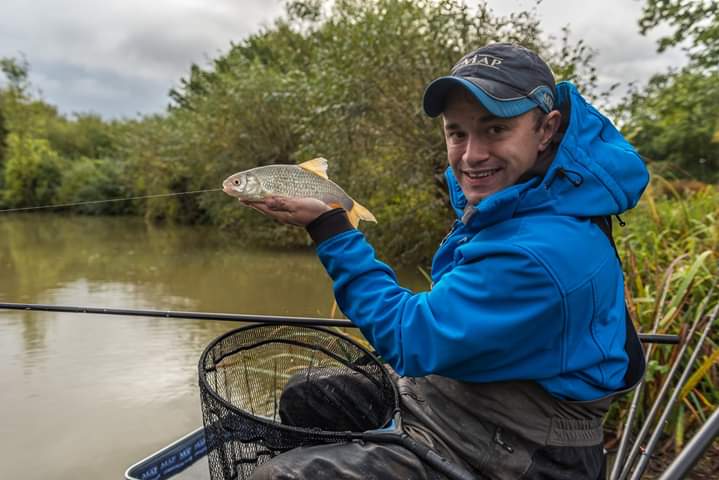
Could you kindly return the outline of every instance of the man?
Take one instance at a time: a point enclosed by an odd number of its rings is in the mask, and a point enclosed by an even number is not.
[[[317,253],[333,281],[337,303],[400,377],[398,381],[409,432],[481,478],[511,479],[526,478],[598,479],[603,472],[602,421],[612,395],[632,386],[643,370],[634,331],[626,316],[621,268],[605,220],[635,206],[649,178],[642,160],[607,119],[586,102],[569,82],[556,85],[550,69],[535,53],[517,45],[497,43],[483,47],[462,57],[449,75],[433,81],[424,92],[424,110],[432,117],[442,115],[449,165],[446,175],[452,204],[458,218],[433,258],[431,291],[414,294],[400,287],[389,267],[375,259],[374,252],[361,233],[350,226],[344,211],[311,199],[273,198],[251,206],[280,221],[306,226],[317,247]],[[347,444],[304,448],[280,455],[258,470],[257,478],[442,478],[407,451],[386,445]]]

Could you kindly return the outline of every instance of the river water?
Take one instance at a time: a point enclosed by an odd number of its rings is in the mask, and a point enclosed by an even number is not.
[[[202,351],[211,340],[239,324],[234,323],[96,315],[0,310],[0,478],[32,479],[122,478],[127,467],[202,424],[197,381],[197,362]],[[0,217],[0,302],[29,303],[327,317],[333,304],[330,281],[312,251],[293,251],[244,247],[236,236],[221,233],[211,227],[148,226],[140,218],[108,218],[23,214]],[[398,272],[402,285],[417,290],[427,285],[417,272]]]

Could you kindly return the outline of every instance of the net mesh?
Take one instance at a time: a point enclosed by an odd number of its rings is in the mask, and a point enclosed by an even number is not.
[[[355,341],[337,332],[317,327],[281,325],[254,325],[229,332],[213,341],[202,354],[199,365],[199,382],[211,480],[248,479],[258,465],[280,453],[299,446],[348,440],[347,431],[361,431],[382,428],[390,422],[397,407],[397,393],[388,372],[378,360]],[[338,412],[337,416],[326,416],[321,412]],[[355,404],[362,407],[355,409],[346,407]]]

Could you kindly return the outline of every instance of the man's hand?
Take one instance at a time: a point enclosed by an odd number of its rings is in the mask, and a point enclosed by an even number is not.
[[[305,227],[323,213],[332,209],[320,200],[312,198],[294,198],[274,196],[260,201],[242,201],[240,202],[282,223],[296,225]]]

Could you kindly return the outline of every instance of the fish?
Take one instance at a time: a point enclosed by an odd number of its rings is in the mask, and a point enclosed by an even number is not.
[[[339,186],[328,178],[327,171],[328,163],[326,159],[320,157],[296,165],[290,164],[277,164],[258,167],[236,173],[225,179],[222,184],[223,191],[229,195],[245,201],[260,201],[269,196],[281,196],[293,198],[312,198],[319,199],[332,208],[343,208],[347,213],[350,222],[354,227],[358,226],[360,220],[378,222],[373,214],[366,208],[354,200]]]

